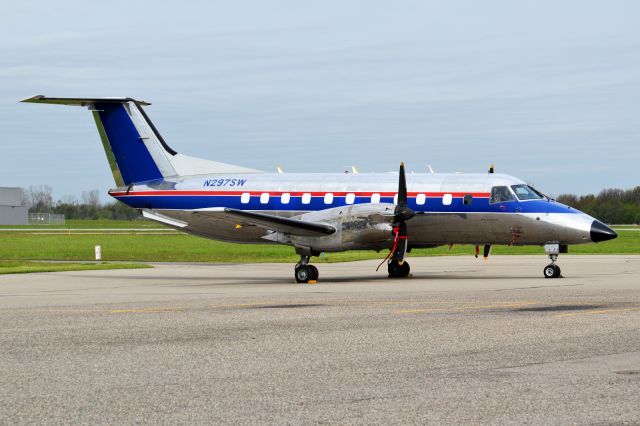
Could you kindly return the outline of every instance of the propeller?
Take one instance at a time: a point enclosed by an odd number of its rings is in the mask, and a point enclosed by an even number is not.
[[[491,248],[491,245],[487,244],[485,246],[484,244],[484,249],[483,256],[485,260],[487,260],[489,256]],[[495,170],[494,165],[495,164],[491,164],[488,172],[489,174],[493,174]],[[477,253],[476,256],[477,258]]]
[[[404,258],[407,251],[408,243],[408,232],[406,222],[408,220],[415,216],[415,212],[407,206],[407,189],[404,163],[401,162],[399,172],[399,179],[397,203],[394,210],[394,229],[395,238],[393,252],[393,257],[400,264],[404,263]]]
[[[394,243],[392,248],[388,254],[377,267],[376,271],[387,261],[391,262],[395,260],[400,265],[404,264],[404,260],[408,247],[408,228],[405,222],[415,216],[415,212],[407,206],[407,189],[404,163],[400,163],[399,181],[397,197],[397,201],[394,209],[393,224]]]

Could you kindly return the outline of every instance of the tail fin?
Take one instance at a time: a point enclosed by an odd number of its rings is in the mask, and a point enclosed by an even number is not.
[[[135,183],[158,180],[171,177],[218,173],[255,173],[257,170],[186,156],[178,153],[168,146],[147,115],[142,107],[151,104],[130,98],[49,98],[41,95],[23,100],[22,102],[70,105],[87,107],[93,114],[114,179],[118,186],[124,186]]]

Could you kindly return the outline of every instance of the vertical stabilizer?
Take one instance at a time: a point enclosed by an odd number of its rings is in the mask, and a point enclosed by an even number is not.
[[[150,103],[129,98],[51,98],[43,96],[35,96],[22,102],[58,104],[87,107],[92,113],[115,181],[118,186],[125,186],[134,183],[154,181],[172,177],[220,173],[255,173],[257,170],[191,157],[177,153],[166,143],[142,108]]]

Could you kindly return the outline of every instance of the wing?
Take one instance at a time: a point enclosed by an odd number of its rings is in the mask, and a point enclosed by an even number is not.
[[[331,225],[319,222],[306,221],[293,218],[289,218],[274,216],[266,214],[246,211],[229,208],[212,208],[208,209],[203,209],[193,210],[192,214],[228,219],[235,222],[239,225],[246,226],[256,226],[268,230],[275,231],[298,236],[310,236],[317,237],[330,235],[336,232],[336,228]]]

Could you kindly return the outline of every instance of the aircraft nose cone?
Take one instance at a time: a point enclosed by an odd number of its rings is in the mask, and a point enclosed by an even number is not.
[[[590,234],[591,240],[596,243],[613,239],[618,236],[616,232],[612,229],[606,225],[599,221],[594,220],[591,227]]]

